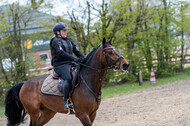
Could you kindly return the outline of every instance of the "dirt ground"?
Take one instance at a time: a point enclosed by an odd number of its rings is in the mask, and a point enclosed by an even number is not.
[[[97,115],[95,120],[93,126],[190,126],[190,79],[186,79],[181,81],[148,89],[143,89],[143,90],[132,93],[121,95],[111,98],[107,98],[102,100],[100,107],[97,112]],[[60,114],[56,114],[55,117],[45,126],[82,126],[79,120],[73,115]],[[6,118],[0,118],[0,126],[6,126]],[[22,126],[26,126],[29,124],[22,124]]]

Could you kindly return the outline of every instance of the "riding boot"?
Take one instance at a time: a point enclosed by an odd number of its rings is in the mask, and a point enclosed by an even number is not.
[[[69,83],[66,79],[64,82],[63,92],[62,92],[64,96],[64,110],[68,110],[66,109],[71,108],[74,106],[70,103],[69,98],[70,84]]]

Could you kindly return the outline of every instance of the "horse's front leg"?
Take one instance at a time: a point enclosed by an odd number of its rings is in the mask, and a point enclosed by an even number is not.
[[[96,116],[96,111],[94,112],[90,115],[91,124],[93,124],[93,122]]]
[[[79,118],[79,119],[84,126],[92,126],[92,124],[88,114],[86,113],[82,113],[80,114],[76,114],[76,117]]]

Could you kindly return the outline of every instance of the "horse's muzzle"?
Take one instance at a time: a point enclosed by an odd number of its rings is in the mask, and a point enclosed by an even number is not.
[[[122,71],[126,71],[128,69],[129,65],[129,63],[124,63],[121,68]]]

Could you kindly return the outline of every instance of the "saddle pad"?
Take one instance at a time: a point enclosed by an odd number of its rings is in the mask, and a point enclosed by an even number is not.
[[[41,91],[43,94],[54,95],[59,96],[63,96],[63,94],[59,91],[57,85],[58,87],[58,79],[53,79],[53,76],[51,75],[49,75],[44,81],[41,87]]]

